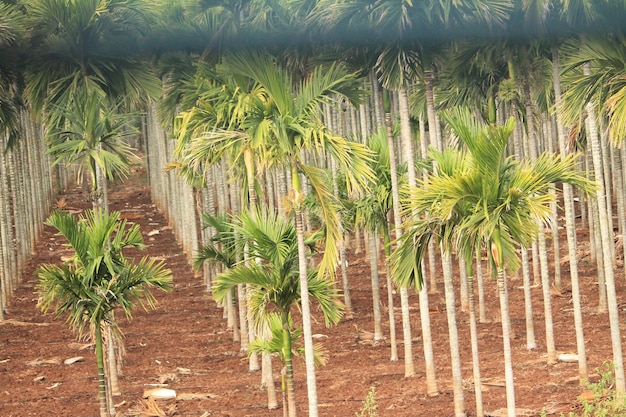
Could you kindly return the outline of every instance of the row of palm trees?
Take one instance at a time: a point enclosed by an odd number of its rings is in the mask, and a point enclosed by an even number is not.
[[[204,2],[180,1],[149,6],[145,1],[39,0],[25,5],[3,1],[0,18],[7,21],[0,52],[13,65],[1,68],[3,125],[8,138],[18,138],[19,121],[10,117],[22,104],[45,125],[49,152],[57,164],[79,163],[89,172],[95,201],[106,206],[106,179],[125,174],[132,154],[120,137],[133,132],[128,114],[137,111],[147,114],[145,128],[150,179],[157,201],[168,214],[190,257],[200,249],[197,204],[213,215],[218,211],[244,212],[264,205],[293,220],[296,234],[310,416],[318,415],[309,303],[309,262],[306,256],[305,231],[320,227],[324,235],[319,276],[333,279],[344,236],[366,224],[373,255],[378,231],[384,238],[385,254],[393,259],[386,277],[400,285],[403,339],[411,340],[408,287],[418,283],[422,338],[429,395],[439,391],[434,368],[426,283],[433,292],[441,282],[435,259],[440,244],[453,365],[459,363],[455,341],[455,289],[460,292],[462,305],[473,298],[473,259],[476,251],[490,254],[492,272],[498,272],[520,252],[523,271],[528,269],[527,249],[532,250],[533,269],[543,282],[547,339],[551,318],[545,232],[540,222],[557,219],[553,191],[533,197],[542,209],[527,214],[522,230],[503,234],[498,218],[490,214],[506,194],[504,211],[513,210],[510,181],[503,181],[502,194],[485,196],[477,185],[456,201],[446,188],[451,199],[420,208],[412,198],[427,196],[442,175],[464,182],[476,167],[448,165],[447,157],[506,167],[492,175],[512,175],[516,161],[528,160],[527,166],[536,166],[536,184],[565,180],[589,187],[579,176],[557,175],[556,167],[571,167],[573,148],[589,149],[589,166],[599,187],[584,214],[595,232],[601,283],[611,324],[617,388],[625,390],[615,286],[611,205],[614,192],[619,210],[624,211],[621,163],[612,163],[608,151],[623,135],[623,35],[615,17],[625,15],[623,2],[482,0],[455,3],[362,1],[277,2],[241,1]],[[572,289],[577,291],[574,195],[571,187],[562,185]],[[581,381],[587,377],[579,298],[574,301]],[[471,108],[473,117],[440,119],[449,106]],[[465,415],[458,369],[454,367],[456,415]],[[404,343],[405,376],[415,374],[411,343]],[[455,253],[465,270],[458,283],[453,282],[450,254]],[[512,376],[507,370],[507,396],[510,416],[515,412]],[[245,329],[249,316],[244,296],[240,298],[239,328]],[[496,152],[471,139],[485,136],[501,144]],[[204,268],[208,290],[224,276]],[[255,337],[253,328],[239,334],[243,347]],[[541,155],[545,151],[562,153],[560,163]],[[201,232],[205,244],[213,240],[210,226]],[[344,276],[344,304],[349,307],[349,284]],[[470,154],[454,155],[448,148],[467,147]],[[431,33],[474,35],[434,39]],[[554,341],[547,340],[548,358],[553,361]],[[431,205],[447,204],[447,217]],[[393,336],[390,359],[399,359]],[[476,120],[502,127],[478,128]],[[393,302],[392,285],[388,285],[389,312]],[[507,301],[501,303],[504,333]],[[420,152],[414,151],[414,137],[419,137]],[[244,262],[253,263],[256,256],[249,252]],[[381,305],[379,294],[373,301],[374,310]],[[536,346],[533,336],[528,336],[528,347]],[[378,285],[373,269],[373,294]],[[176,138],[175,144],[166,140],[168,133]],[[424,243],[413,252],[412,243]],[[542,169],[555,169],[542,177]],[[380,329],[381,314],[375,314]]]

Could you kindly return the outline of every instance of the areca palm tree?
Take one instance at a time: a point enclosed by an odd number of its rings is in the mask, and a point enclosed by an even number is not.
[[[219,300],[224,298],[233,287],[240,284],[250,284],[251,288],[248,297],[252,317],[258,329],[267,325],[268,313],[275,307],[280,317],[282,332],[282,343],[281,354],[284,359],[287,375],[287,391],[289,415],[295,417],[296,408],[292,361],[292,342],[294,338],[291,316],[293,308],[301,305],[303,296],[299,275],[299,257],[298,237],[295,227],[288,220],[266,211],[257,211],[252,213],[242,213],[237,228],[248,245],[250,256],[260,261],[249,263],[241,263],[216,277],[213,289],[214,296]],[[342,307],[338,300],[339,293],[334,287],[332,282],[315,271],[310,271],[307,278],[307,287],[308,295],[319,303],[327,325],[337,324],[341,316]]]
[[[371,192],[356,201],[356,215],[357,221],[362,223],[369,232],[370,248],[369,252],[373,289],[374,315],[376,321],[380,319],[381,323],[374,323],[375,331],[374,341],[382,339],[382,320],[380,312],[380,296],[376,297],[378,285],[378,246],[376,241],[382,237],[384,244],[384,251],[387,258],[391,252],[391,238],[388,217],[392,208],[392,199],[390,161],[388,149],[387,132],[382,128],[367,138],[367,144],[375,156],[372,162],[372,168],[376,175],[376,182],[369,187]],[[395,315],[393,305],[393,287],[390,273],[387,273],[387,293],[390,335],[390,361],[398,361],[395,324]],[[405,169],[399,168],[402,174]]]
[[[493,270],[497,275],[502,320],[508,416],[516,416],[511,354],[508,303],[506,292],[505,270],[513,271],[519,266],[518,247],[530,244],[537,234],[537,221],[545,221],[549,215],[552,196],[549,192],[554,183],[566,182],[591,192],[595,185],[574,169],[576,155],[561,157],[545,153],[534,161],[515,161],[504,153],[514,125],[511,119],[503,126],[482,126],[473,120],[468,113],[460,113],[446,119],[468,150],[462,151],[449,150],[436,156],[443,163],[453,168],[432,176],[429,180],[421,182],[407,203],[413,214],[408,223],[415,231],[402,240],[392,259],[400,285],[421,285],[422,275],[420,266],[428,241],[437,235],[447,247],[456,249],[469,263],[477,248],[485,247]]]
[[[62,117],[63,121],[62,125],[54,125],[45,133],[49,144],[49,153],[54,157],[54,164],[78,165],[80,171],[85,171],[89,174],[91,181],[92,195],[94,207],[108,208],[107,180],[126,177],[130,170],[130,164],[138,159],[125,139],[135,133],[132,114],[123,115],[118,112],[118,107],[108,106],[106,101],[101,96],[91,93],[74,95],[74,100],[65,107],[54,107],[57,114]]]
[[[248,87],[244,91],[259,91],[253,98],[242,103],[238,99],[246,96],[235,96],[235,103],[243,105],[217,108],[227,117],[225,125],[219,125],[214,129],[204,126],[201,131],[188,129],[185,135],[188,141],[179,153],[181,166],[203,174],[206,167],[214,163],[215,153],[233,149],[248,149],[255,167],[281,166],[291,171],[291,190],[288,197],[288,205],[293,216],[298,237],[300,280],[302,296],[303,326],[310,416],[317,416],[317,401],[310,313],[302,211],[306,192],[301,182],[301,173],[309,181],[312,193],[318,201],[324,224],[324,239],[325,251],[320,264],[319,275],[333,274],[338,257],[337,242],[341,237],[334,196],[326,184],[324,170],[307,163],[302,152],[308,151],[321,157],[328,155],[335,159],[338,167],[345,175],[348,193],[354,193],[374,177],[366,162],[371,155],[363,145],[349,141],[331,132],[321,121],[321,104],[332,104],[335,96],[344,97],[357,104],[362,94],[359,88],[360,84],[355,75],[349,73],[339,65],[314,68],[305,79],[297,81],[270,56],[262,53],[250,51],[227,55],[218,69]],[[185,112],[181,117],[183,129],[192,125]],[[243,156],[242,151],[233,154]]]
[[[160,80],[152,74],[150,66],[141,61],[135,52],[138,48],[138,41],[151,22],[151,7],[142,0],[35,0],[28,5],[28,13],[34,28],[31,61],[26,76],[27,85],[26,92],[35,112],[46,111],[52,123],[59,119],[51,106],[65,107],[77,93],[86,91],[98,94],[113,102],[121,98],[132,104],[141,103],[146,96],[158,97],[160,90]]]
[[[19,112],[22,107],[23,71],[23,58],[20,53],[23,49],[27,26],[26,16],[16,4],[0,2],[0,132],[7,134],[9,147],[17,138],[20,126]]]
[[[105,378],[102,332],[102,327],[105,323],[112,324],[112,312],[119,306],[129,319],[132,311],[138,303],[145,308],[156,308],[156,300],[149,289],[156,288],[166,291],[172,289],[172,276],[164,263],[145,257],[135,264],[122,253],[127,248],[143,249],[144,245],[138,225],[127,228],[126,220],[120,221],[120,212],[106,213],[103,209],[89,210],[78,219],[70,214],[60,211],[54,212],[46,223],[56,228],[68,241],[68,245],[74,252],[73,258],[61,266],[50,264],[42,265],[38,271],[39,281],[37,291],[40,297],[38,307],[45,312],[53,308],[57,318],[67,315],[67,324],[80,336],[87,332],[93,332],[94,336],[98,374],[100,413],[101,417],[114,414],[114,406],[107,404],[107,384]]]
[[[604,283],[599,287],[604,291],[611,329],[611,335],[616,386],[618,391],[626,391],[626,386],[621,339],[619,325],[619,315],[615,287],[613,247],[614,242],[611,221],[610,188],[612,181],[607,172],[603,172],[602,166],[608,166],[603,160],[602,149],[608,141],[599,127],[600,120],[606,120],[612,139],[619,144],[624,131],[622,110],[625,102],[624,98],[623,67],[617,63],[626,52],[623,29],[615,33],[611,33],[601,42],[593,35],[581,35],[579,39],[565,44],[563,48],[568,54],[564,70],[564,78],[569,77],[568,87],[562,96],[561,107],[564,122],[580,126],[585,125],[587,141],[593,163],[595,179],[600,185],[597,191],[597,246],[602,250],[597,262],[603,263],[604,275]],[[610,5],[612,15],[623,16],[624,12],[622,5]],[[583,111],[579,114],[575,114],[579,110]],[[601,20],[597,15],[595,19]]]
[[[161,81],[152,73],[151,68],[137,56],[138,42],[151,21],[151,8],[142,0],[36,0],[28,4],[27,10],[33,29],[26,81],[25,94],[35,114],[41,117],[49,131],[67,129],[67,123],[75,124],[74,128],[89,127],[95,129],[100,120],[102,108],[106,109],[111,106],[117,110],[122,109],[126,112],[144,103],[147,96],[157,97],[160,92]],[[94,187],[106,186],[106,177],[120,168],[125,161],[119,157],[125,153],[109,153],[105,145],[94,142],[95,137],[90,137],[82,146],[90,142],[91,150],[84,152],[78,144],[73,150],[68,148],[79,143],[74,136],[57,150],[92,159],[85,164],[91,168]],[[88,115],[76,114],[66,121],[69,109],[95,112]],[[100,125],[106,127],[101,134],[107,136],[108,121]],[[74,134],[80,137],[81,132],[73,130]],[[114,347],[109,337],[110,351]],[[115,366],[110,368],[115,376]],[[85,137],[91,136],[94,132],[89,132]],[[104,101],[101,108],[98,100]],[[110,364],[115,362],[111,357]]]

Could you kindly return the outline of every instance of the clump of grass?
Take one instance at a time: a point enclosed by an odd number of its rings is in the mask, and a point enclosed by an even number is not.
[[[590,391],[590,395],[578,398],[582,409],[581,413],[569,412],[566,416],[562,413],[559,417],[626,417],[626,394],[618,392],[614,389],[614,369],[612,363],[607,362],[601,367],[596,370],[601,379],[594,383],[587,382],[586,386],[588,391]],[[542,410],[541,417],[546,417],[546,409]]]
[[[377,417],[378,415],[377,411],[378,407],[375,396],[376,395],[376,391],[374,386],[372,386],[365,399],[362,408],[356,413],[356,417]]]

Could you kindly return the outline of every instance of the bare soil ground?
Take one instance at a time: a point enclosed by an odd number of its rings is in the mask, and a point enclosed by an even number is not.
[[[147,248],[142,254],[165,259],[174,276],[175,287],[172,293],[158,293],[158,309],[149,313],[137,308],[131,321],[121,320],[126,352],[121,380],[123,394],[116,398],[118,415],[137,416],[144,408],[142,394],[152,384],[165,384],[179,394],[177,399],[156,401],[163,414],[143,413],[145,417],[159,415],[243,417],[282,417],[283,409],[268,410],[259,372],[249,372],[247,358],[232,339],[232,331],[227,328],[223,313],[206,291],[201,279],[195,276],[165,219],[151,201],[150,191],[141,178],[134,178],[112,189],[111,206],[131,221],[140,224]],[[428,398],[426,392],[417,295],[411,293],[413,341],[413,353],[417,369],[416,377],[405,378],[399,297],[395,300],[400,360],[389,362],[389,344],[376,344],[358,339],[359,331],[373,331],[371,288],[368,261],[364,253],[356,254],[351,250],[349,270],[355,317],[329,329],[325,328],[320,315],[313,331],[328,336],[322,341],[329,355],[328,365],[318,368],[317,379],[320,417],[350,417],[359,411],[370,388],[375,386],[379,417],[453,416],[449,346],[445,306],[442,293],[430,294],[430,307],[440,395]],[[36,268],[43,263],[57,263],[69,252],[47,227],[8,309],[7,321],[0,323],[0,415],[6,417],[45,416],[98,417],[96,368],[93,347],[84,341],[77,341],[62,319],[55,320],[51,314],[43,315],[36,307]],[[538,416],[544,407],[550,416],[578,409],[577,396],[585,389],[579,386],[577,364],[560,362],[554,365],[546,364],[542,295],[540,287],[533,289],[533,305],[538,349],[527,351],[521,277],[513,276],[510,281],[511,316],[516,338],[512,340],[518,414]],[[489,280],[485,283],[489,323],[478,324],[485,408],[489,415],[496,416],[506,407],[501,332],[495,284]],[[612,357],[607,314],[597,314],[598,294],[594,264],[587,257],[580,260],[580,268],[588,362],[591,373]],[[552,297],[557,351],[576,353],[574,322],[568,280],[564,279],[566,290]],[[468,316],[456,303],[468,416],[475,415]],[[295,370],[299,415],[308,415],[304,359],[298,359]],[[90,207],[84,194],[79,188],[65,192],[66,209],[78,212]],[[624,299],[624,278],[621,267],[617,272],[618,295]],[[66,365],[63,360],[83,355],[84,361]],[[279,371],[275,362],[276,387],[280,390]],[[564,277],[569,266],[563,262]]]

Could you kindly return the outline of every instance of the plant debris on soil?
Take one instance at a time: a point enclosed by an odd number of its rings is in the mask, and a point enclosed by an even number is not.
[[[173,273],[175,286],[171,293],[154,292],[159,302],[155,311],[135,310],[131,321],[117,317],[124,336],[123,373],[120,378],[122,395],[115,398],[119,416],[169,416],[282,417],[283,409],[267,410],[267,394],[262,387],[260,371],[250,372],[247,355],[241,352],[223,316],[223,309],[215,303],[202,280],[192,269],[164,216],[153,203],[144,177],[137,176],[111,188],[110,209],[120,211],[128,221],[140,225],[147,248],[133,255],[162,258]],[[417,294],[411,293],[412,348],[417,371],[414,377],[405,378],[399,296],[394,299],[400,361],[390,362],[390,346],[359,335],[373,331],[373,321],[369,259],[363,250],[358,254],[354,247],[349,249],[349,272],[354,319],[344,320],[334,327],[326,329],[320,314],[313,313],[315,319],[313,333],[324,335],[320,340],[328,354],[327,364],[317,369],[317,388],[320,417],[350,417],[360,410],[369,391],[374,387],[379,417],[453,416],[449,343],[444,297],[439,291],[429,295],[436,368],[440,396],[426,396],[426,389]],[[51,227],[46,227],[8,307],[7,321],[0,322],[0,415],[4,417],[44,416],[85,417],[98,416],[97,375],[93,345],[87,340],[77,340],[62,318],[55,320],[52,314],[43,314],[37,309],[36,270],[42,263],[58,263],[71,253]],[[549,416],[580,409],[577,397],[586,390],[579,384],[577,361],[562,361],[549,365],[546,360],[544,314],[541,287],[532,289],[537,350],[527,350],[522,284],[521,276],[511,276],[509,283],[511,319],[515,337],[512,342],[518,415],[539,416],[543,409]],[[478,324],[484,407],[489,416],[505,415],[504,371],[497,291],[493,280],[485,276],[488,322]],[[590,379],[598,378],[594,371],[612,358],[608,313],[597,314],[598,294],[595,262],[581,255],[579,262],[584,314],[584,327]],[[562,262],[564,290],[553,292],[552,302],[556,347],[561,354],[576,354],[576,344],[571,296],[568,292],[568,264],[557,257]],[[475,415],[468,314],[461,309],[457,294],[457,311],[467,416]],[[299,414],[308,415],[306,376],[302,357],[295,360],[296,395]],[[91,207],[84,191],[77,186],[61,195],[63,209],[77,214]],[[177,397],[170,399],[144,398],[144,392],[154,388],[174,390]],[[624,283],[621,266],[617,272],[617,291],[623,303]],[[275,387],[280,392],[280,369],[274,360]],[[383,328],[388,338],[388,322]],[[381,262],[380,271],[384,275],[385,267]]]

